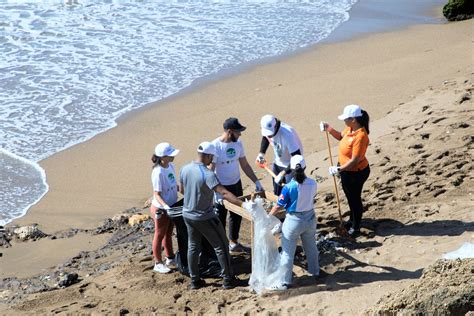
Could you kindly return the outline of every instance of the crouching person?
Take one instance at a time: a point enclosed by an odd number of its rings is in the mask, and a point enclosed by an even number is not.
[[[199,258],[201,251],[201,247],[202,237],[206,238],[213,248],[215,252],[222,270],[223,280],[223,289],[229,289],[239,284],[238,280],[234,277],[231,268],[231,259],[229,251],[229,244],[225,234],[224,228],[213,208],[214,196],[214,192],[221,194],[224,199],[238,206],[242,206],[242,201],[223,187],[216,178],[216,175],[206,166],[210,165],[216,152],[215,146],[209,142],[204,142],[199,145],[197,159],[183,167],[180,174],[180,187],[184,192],[183,218],[188,231],[188,264],[191,281],[190,289],[199,289],[205,285],[205,281],[199,277]]]
[[[277,285],[272,288],[274,290],[286,290],[292,282],[292,276],[294,257],[298,239],[302,240],[303,249],[307,259],[308,272],[316,278],[319,274],[319,255],[315,240],[316,226],[315,213],[313,207],[313,202],[316,191],[316,182],[306,176],[304,171],[306,167],[304,158],[300,155],[296,155],[291,158],[290,166],[294,174],[294,178],[287,184],[283,188],[276,204],[270,212],[273,215],[284,209],[286,210],[286,216],[282,226],[281,247],[282,245],[281,264],[286,272],[282,283]]]

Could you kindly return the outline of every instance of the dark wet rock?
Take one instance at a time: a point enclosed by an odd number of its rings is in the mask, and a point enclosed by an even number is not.
[[[463,20],[470,19],[474,17],[474,2],[471,0],[449,0],[447,4],[443,8],[443,14],[448,21],[458,21]]]
[[[460,176],[459,175],[456,179],[451,182],[454,186],[458,186],[462,184],[464,179],[464,177]]]
[[[79,278],[79,277],[77,273],[65,273],[61,278],[58,283],[58,287],[64,288],[69,286],[73,284],[78,282]]]
[[[7,248],[11,247],[12,233],[9,231],[4,229],[0,229],[0,248]]]

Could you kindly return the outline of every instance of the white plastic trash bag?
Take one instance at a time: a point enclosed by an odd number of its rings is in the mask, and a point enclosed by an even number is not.
[[[275,239],[271,232],[272,228],[281,222],[275,216],[267,214],[263,206],[263,199],[257,197],[254,202],[244,202],[243,207],[252,214],[254,231],[253,242],[252,267],[252,271],[249,283],[250,288],[259,294],[265,290],[282,283],[284,275],[284,269],[280,265],[280,256]]]
[[[444,259],[457,259],[474,258],[474,243],[464,242],[462,246],[458,249],[454,251],[446,253],[443,256]]]

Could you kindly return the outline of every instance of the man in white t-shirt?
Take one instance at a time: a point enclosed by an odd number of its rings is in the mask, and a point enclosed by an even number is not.
[[[214,171],[219,181],[225,188],[236,196],[242,196],[243,192],[239,166],[247,176],[251,180],[256,184],[256,191],[264,191],[263,187],[246,159],[244,148],[242,143],[239,138],[246,127],[241,125],[237,118],[229,117],[223,124],[224,131],[221,136],[212,141],[217,151],[217,156],[215,156],[211,167]],[[241,245],[238,241],[242,217],[236,213],[230,212],[229,219],[229,228],[228,232],[229,240],[229,248],[231,252],[241,252],[248,251],[248,248]],[[226,223],[227,211],[218,195],[216,193],[216,206],[219,217],[225,229]]]
[[[266,115],[261,118],[261,129],[262,139],[259,153],[256,159],[257,163],[261,164],[266,163],[265,154],[270,144],[271,144],[274,150],[274,156],[273,171],[277,176],[274,180],[274,194],[279,196],[282,188],[281,183],[289,183],[292,177],[291,176],[290,161],[292,156],[299,155],[303,155],[303,147],[300,139],[295,130],[289,125],[281,121],[272,115]]]

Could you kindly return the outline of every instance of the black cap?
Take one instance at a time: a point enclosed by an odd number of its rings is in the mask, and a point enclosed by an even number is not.
[[[231,117],[224,121],[223,126],[224,130],[228,130],[229,129],[241,132],[245,130],[246,128],[245,126],[241,125],[237,118]]]

